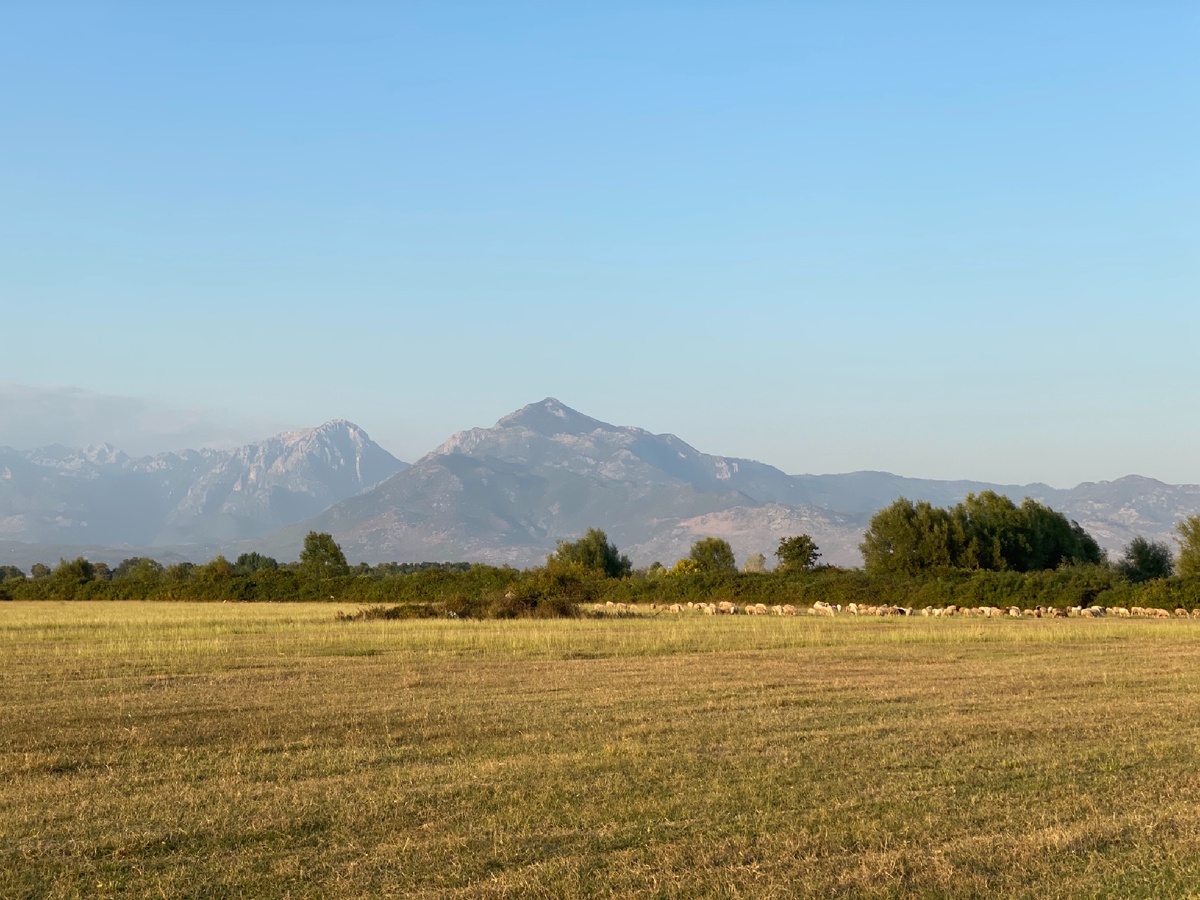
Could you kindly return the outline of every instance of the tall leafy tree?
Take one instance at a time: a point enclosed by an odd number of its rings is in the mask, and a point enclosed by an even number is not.
[[[51,587],[53,595],[61,599],[74,599],[82,588],[95,580],[95,569],[93,564],[84,557],[80,556],[70,561],[62,558],[46,581]]]
[[[1056,568],[1064,563],[1099,563],[1104,557],[1099,545],[1078,525],[1057,512],[1027,497],[1019,507],[1009,498],[991,491],[968,495],[964,501],[949,509],[939,509],[924,501],[914,504],[903,497],[873,516],[860,546],[868,572],[910,575],[946,567],[979,570],[1024,572]]]
[[[573,542],[559,541],[556,550],[548,557],[548,564],[552,565],[556,563],[575,564],[612,578],[619,578],[627,576],[632,572],[632,564],[628,557],[621,554],[615,544],[610,541],[604,531],[590,527],[581,538]]]
[[[899,575],[914,575],[922,571],[950,564],[950,560],[947,542],[951,524],[948,512],[933,507],[928,502],[922,501],[916,504],[903,497],[877,512],[871,519],[860,547],[866,570],[874,574]]]
[[[1174,562],[1169,546],[1163,542],[1152,542],[1141,536],[1136,536],[1126,547],[1122,558],[1117,565],[1118,570],[1132,581],[1137,583],[1169,577],[1173,574]]]
[[[238,556],[233,565],[237,575],[251,575],[261,571],[278,569],[278,562],[273,558],[257,552],[246,552]]]
[[[736,563],[734,554],[730,545],[726,540],[715,537],[707,537],[694,542],[688,557],[697,564],[699,571],[713,573],[736,573]]]
[[[1179,546],[1178,567],[1179,574],[1187,577],[1200,576],[1200,514],[1191,516],[1176,525],[1176,530],[1179,536],[1176,540]]]
[[[20,581],[25,579],[25,574],[18,567],[10,565],[0,566],[0,582],[9,581]]]
[[[304,546],[299,559],[301,572],[307,577],[316,579],[341,576],[348,574],[349,568],[345,555],[331,534],[311,531],[305,537]]]
[[[133,557],[123,560],[112,572],[112,580],[132,581],[148,587],[157,584],[162,578],[165,569],[160,563],[150,557]]]
[[[815,541],[807,534],[781,538],[775,553],[779,563],[779,568],[786,571],[809,570],[813,568],[821,555]]]

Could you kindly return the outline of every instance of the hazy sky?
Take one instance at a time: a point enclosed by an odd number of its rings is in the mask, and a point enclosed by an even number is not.
[[[483,424],[548,395],[603,420],[674,433],[707,452],[754,457],[796,473],[884,469],[907,475],[1065,484],[1138,473],[1173,481],[1200,482],[1200,3],[902,3],[89,3],[10,4],[0,33],[0,296],[5,338],[0,359],[0,443],[21,446],[53,437],[174,446],[185,440],[239,441],[343,416],[410,461],[458,429]]]

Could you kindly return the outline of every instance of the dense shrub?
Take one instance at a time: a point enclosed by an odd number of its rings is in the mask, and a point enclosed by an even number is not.
[[[296,564],[272,565],[273,560],[240,558],[236,566],[220,557],[204,565],[179,564],[164,568],[151,561],[135,560],[111,573],[82,559],[60,562],[56,569],[28,578],[17,572],[0,580],[0,599],[229,601],[248,602],[327,601],[356,604],[365,609],[402,609],[406,615],[451,615],[474,618],[575,616],[587,605],[609,601],[643,605],[728,600],[741,605],[748,603],[810,605],[818,600],[834,604],[883,604],[916,608],[952,605],[1009,607],[1133,606],[1192,609],[1200,605],[1200,576],[1161,578],[1135,584],[1115,565],[1073,564],[1028,572],[941,567],[914,574],[821,566],[762,572],[650,569],[617,578],[573,560],[553,559],[545,566],[523,571],[510,567],[439,563],[350,567],[344,575],[338,566],[304,568]]]

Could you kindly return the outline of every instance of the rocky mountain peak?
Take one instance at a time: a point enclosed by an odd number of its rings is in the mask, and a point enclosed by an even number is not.
[[[81,450],[79,456],[96,465],[122,465],[130,460],[124,452],[119,450],[110,443],[105,442],[91,445]]]
[[[365,431],[353,423],[345,419],[332,419],[318,426],[283,432],[276,437],[285,444],[296,444],[315,437],[332,437],[343,434],[366,437]]]
[[[614,426],[583,414],[571,408],[555,398],[549,396],[542,401],[528,405],[500,419],[494,428],[524,428],[545,436],[550,436],[562,434],[575,435],[587,434],[597,430],[615,430]]]

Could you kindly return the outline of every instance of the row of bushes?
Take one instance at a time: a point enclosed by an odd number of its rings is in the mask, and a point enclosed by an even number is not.
[[[608,601],[647,604],[723,599],[739,603],[810,605],[818,599],[832,604],[865,603],[911,607],[942,606],[1140,606],[1172,609],[1200,605],[1200,578],[1166,578],[1135,585],[1119,571],[1106,565],[1071,565],[1052,570],[1028,572],[943,569],[920,575],[871,574],[861,570],[830,567],[761,573],[703,572],[666,575],[660,570],[613,578],[575,563],[557,563],[529,570],[484,565],[413,567],[408,570],[318,577],[296,568],[268,568],[241,573],[229,568],[192,567],[183,578],[177,568],[157,569],[146,567],[120,578],[98,579],[77,561],[65,562],[43,578],[10,578],[0,583],[0,600],[144,600],[265,602],[326,601],[363,605],[426,606],[445,614],[476,618],[572,615],[584,604]]]

